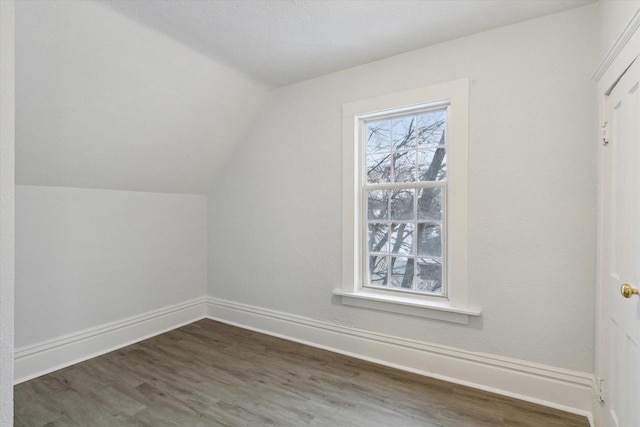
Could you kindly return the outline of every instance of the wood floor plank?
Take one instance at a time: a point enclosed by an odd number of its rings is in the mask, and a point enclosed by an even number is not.
[[[589,427],[585,418],[525,402],[405,372],[209,320],[202,320],[116,351],[15,386],[15,426],[20,427],[102,426],[129,427],[243,426],[382,427],[396,426],[447,427]]]

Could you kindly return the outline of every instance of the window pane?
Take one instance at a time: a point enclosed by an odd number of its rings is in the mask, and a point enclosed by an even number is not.
[[[417,227],[418,231],[418,237],[417,256],[425,256],[442,257],[441,229],[441,225],[419,223]]]
[[[413,255],[413,239],[415,226],[412,224],[391,224],[391,238],[390,245],[392,253],[396,254]]]
[[[416,139],[418,146],[439,145],[445,145],[445,139],[446,109],[422,114],[417,117],[417,126]]]
[[[386,183],[391,181],[391,154],[388,152],[383,152],[381,153],[371,154],[367,155],[367,181],[370,183]]]
[[[417,154],[418,171],[418,181],[438,181],[446,179],[446,152],[444,148],[431,148],[429,149],[419,150]]]
[[[367,192],[367,218],[370,220],[384,220],[388,219],[388,192],[385,190],[374,190]]]
[[[435,221],[440,221],[442,218],[442,194],[443,188],[426,188],[418,190],[418,220]]]
[[[376,252],[387,253],[389,252],[388,241],[388,225],[385,223],[376,223],[372,224],[368,224],[367,245],[369,252]]]
[[[390,287],[406,289],[411,289],[414,276],[414,259],[406,257],[391,257],[391,268]]]
[[[365,193],[367,214],[363,231],[367,275],[366,286],[384,287],[388,290],[419,292],[433,294],[443,294],[445,286],[443,277],[446,266],[445,222],[447,195],[447,159],[449,154],[446,150],[447,107],[439,110],[423,112],[416,110],[399,117],[393,117],[393,111],[387,116],[364,122],[364,158],[366,169],[366,181],[362,189]],[[430,188],[420,188],[424,183],[441,186]],[[387,188],[374,190],[370,187]]]
[[[384,256],[370,256],[369,261],[370,283],[376,286],[386,286],[388,283],[387,273],[388,257]]]
[[[391,191],[391,220],[412,220],[414,217],[413,209],[414,203],[414,189],[407,189],[405,190]]]
[[[394,150],[406,149],[415,147],[416,123],[416,116],[411,116],[409,117],[392,118],[392,132],[393,146]]]
[[[418,258],[417,262],[416,281],[416,290],[421,292],[438,293],[443,293],[442,282],[442,264],[440,261],[426,258]]]
[[[411,182],[415,181],[416,161],[416,151],[408,151],[406,152],[397,152],[393,153],[394,167],[394,173],[393,182]]]
[[[390,131],[391,127],[391,122],[387,119],[382,121],[370,122],[366,124],[366,141],[367,152],[370,153],[389,152],[391,144],[391,135]]]

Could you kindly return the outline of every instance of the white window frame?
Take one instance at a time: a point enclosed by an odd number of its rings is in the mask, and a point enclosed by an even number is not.
[[[343,106],[343,151],[342,286],[332,292],[341,297],[343,304],[432,318],[458,323],[469,324],[469,316],[480,316],[480,309],[470,307],[468,299],[468,136],[469,114],[469,82],[467,78],[349,103]],[[443,271],[445,296],[422,295],[396,292],[365,287],[364,226],[363,213],[366,207],[363,197],[364,180],[363,163],[364,147],[361,136],[364,121],[376,117],[430,108],[446,108],[447,160],[446,206],[443,221],[446,225],[447,241],[445,245],[446,271]]]

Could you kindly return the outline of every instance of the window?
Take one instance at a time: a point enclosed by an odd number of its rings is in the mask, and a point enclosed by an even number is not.
[[[468,121],[468,80],[461,80],[347,104],[343,108],[344,145],[343,164],[343,287],[334,291],[347,304],[466,323],[470,315],[478,315],[480,310],[470,309],[467,299],[467,232],[468,188],[467,155]]]
[[[382,116],[359,117],[361,129],[357,143],[362,145],[360,158],[364,172],[363,181],[360,186],[363,199],[362,226],[364,267],[363,286],[373,288],[440,296],[446,296],[446,284],[443,276],[446,271],[446,220],[446,105],[437,104],[398,114],[383,112]]]

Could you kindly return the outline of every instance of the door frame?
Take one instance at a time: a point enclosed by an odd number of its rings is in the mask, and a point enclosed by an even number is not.
[[[592,79],[597,83],[598,111],[598,159],[597,234],[596,238],[597,248],[596,275],[596,323],[595,327],[596,343],[594,364],[593,405],[592,413],[593,417],[592,425],[600,427],[604,412],[604,405],[600,399],[603,395],[603,379],[605,382],[606,362],[605,358],[607,338],[605,325],[604,292],[605,281],[604,274],[604,267],[605,257],[603,252],[604,242],[605,182],[606,176],[605,163],[606,147],[604,142],[608,137],[608,129],[606,125],[609,121],[609,95],[617,82],[634,61],[640,61],[640,9],[638,9],[621,34],[601,62]]]

